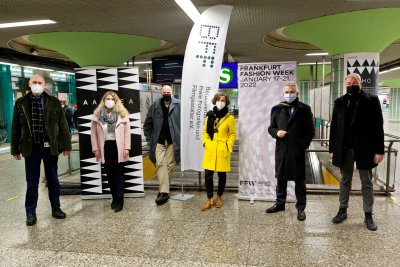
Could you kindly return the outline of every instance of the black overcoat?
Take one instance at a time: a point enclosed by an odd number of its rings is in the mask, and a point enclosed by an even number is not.
[[[308,147],[315,133],[315,129],[311,109],[309,106],[301,102],[298,102],[294,109],[292,116],[289,116],[288,108],[281,106],[274,107],[271,113],[271,123],[268,129],[269,134],[276,139],[275,158],[275,176],[277,179],[290,180],[305,180],[305,151]],[[279,138],[276,133],[280,130],[284,130],[288,132],[284,138]]]
[[[377,96],[369,95],[362,91],[361,90],[356,106],[354,118],[351,123],[354,136],[354,144],[355,158],[357,169],[371,169],[378,165],[374,163],[374,154],[384,154],[384,136],[382,110]],[[332,164],[338,167],[343,167],[343,152],[344,132],[346,111],[349,101],[349,95],[345,95],[335,100],[333,111],[330,131],[329,152],[334,154]]]

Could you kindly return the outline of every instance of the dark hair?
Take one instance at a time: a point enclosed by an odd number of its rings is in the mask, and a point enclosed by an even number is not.
[[[218,99],[220,99],[220,97],[224,96],[226,99],[226,105],[227,107],[230,103],[230,100],[226,93],[222,92],[217,92],[214,96],[212,100],[210,101],[215,105]]]

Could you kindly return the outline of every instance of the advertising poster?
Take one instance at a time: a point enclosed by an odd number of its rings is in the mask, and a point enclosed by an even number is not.
[[[370,94],[377,95],[378,93],[378,85],[379,63],[379,53],[370,53],[364,52],[366,53],[350,53],[344,55],[344,77],[350,74],[355,73],[360,74],[362,81],[362,87],[364,91]],[[346,88],[345,83],[343,88]],[[344,95],[346,92],[344,89]]]
[[[274,63],[247,63],[238,65],[239,107],[240,111],[239,128],[239,199],[244,199],[267,200],[275,201],[276,197],[275,158],[275,139],[270,136],[268,132],[272,107],[283,101],[283,88],[288,82],[292,82],[296,80],[296,62],[276,62]],[[288,182],[288,198],[294,195],[294,187],[293,182]]]

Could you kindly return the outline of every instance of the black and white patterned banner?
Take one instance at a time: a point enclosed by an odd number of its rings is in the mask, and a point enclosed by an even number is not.
[[[378,89],[379,62],[379,53],[368,53],[352,53],[344,55],[344,62],[345,66],[344,71],[344,77],[350,74],[355,73],[360,74],[362,81],[362,87],[365,92],[372,94],[377,95]],[[346,90],[343,91],[346,93]]]
[[[130,114],[129,116],[131,123],[131,148],[129,156],[129,161],[125,163],[124,169],[125,183],[125,196],[144,196],[143,167],[142,158],[141,135],[140,101],[138,67],[131,68],[88,68],[76,69],[76,80],[78,111],[80,154],[81,178],[81,190],[83,199],[110,197],[110,191],[105,173],[101,164],[97,162],[92,151],[91,144],[91,121],[94,111],[105,92],[112,90],[116,91]]]

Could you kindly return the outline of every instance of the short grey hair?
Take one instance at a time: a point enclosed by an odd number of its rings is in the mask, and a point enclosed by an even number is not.
[[[288,87],[290,87],[295,90],[297,95],[299,94],[299,89],[297,88],[299,88],[296,82],[288,82],[288,84],[287,82],[283,88]]]
[[[30,83],[33,79],[33,78],[38,77],[40,77],[44,82],[45,84],[46,82],[43,76],[39,74],[36,74],[32,76],[31,77],[29,80]]]
[[[352,73],[346,76],[344,81],[348,80],[346,79],[355,78],[360,84],[360,89],[362,85],[362,80],[360,75],[356,73]]]

